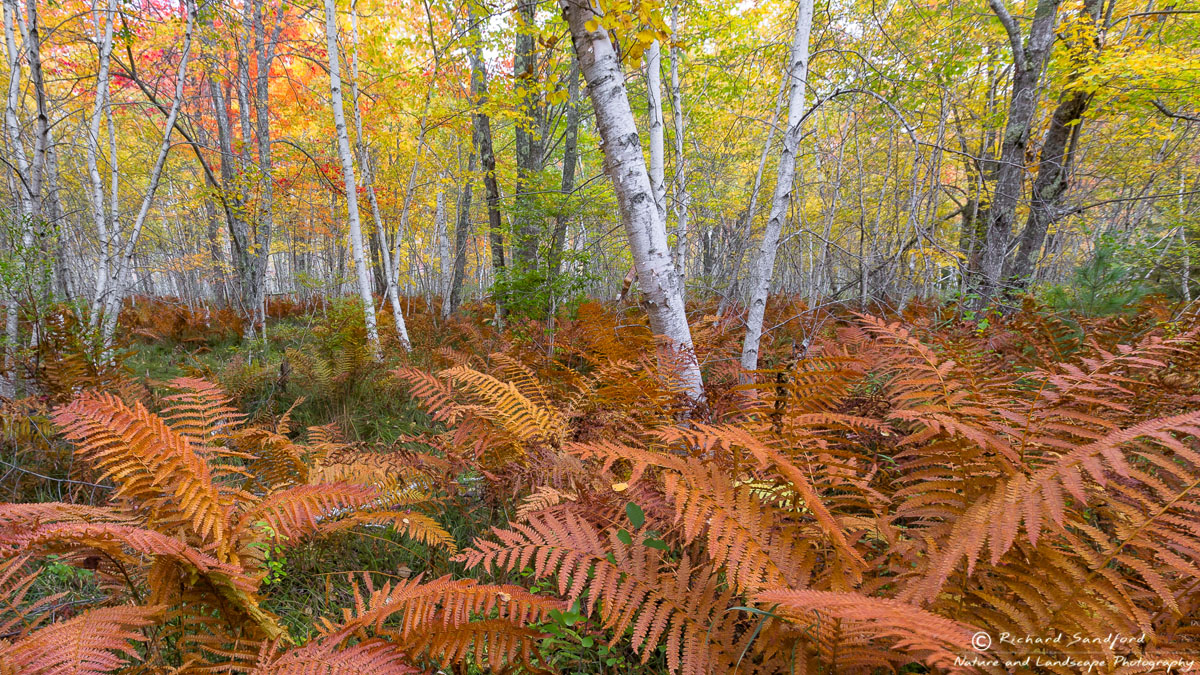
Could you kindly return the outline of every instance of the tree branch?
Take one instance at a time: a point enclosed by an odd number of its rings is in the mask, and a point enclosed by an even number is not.
[[[1003,4],[1003,0],[989,0],[989,5],[1007,32],[1013,54],[1015,65],[1023,72],[1027,67],[1020,29],[1016,21],[1008,11]]]
[[[1200,116],[1184,114],[1184,113],[1173,112],[1158,100],[1153,100],[1152,104],[1160,113],[1169,118],[1182,120],[1190,122],[1200,122]]]

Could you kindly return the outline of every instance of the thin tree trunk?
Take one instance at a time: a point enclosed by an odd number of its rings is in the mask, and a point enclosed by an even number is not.
[[[566,201],[574,190],[576,166],[579,162],[578,149],[578,131],[580,119],[579,102],[579,88],[580,72],[578,59],[573,56],[568,89],[568,107],[566,113],[566,126],[563,142],[564,148],[562,177],[560,190]],[[570,218],[568,201],[557,216],[551,245],[549,278],[552,284],[561,271],[562,255]]]
[[[647,100],[649,123],[649,152],[650,158],[649,175],[652,191],[660,222],[666,223],[665,155],[664,124],[661,89],[661,48],[658,40],[654,40],[646,50],[647,86]]]
[[[89,193],[92,209],[92,215],[101,247],[100,256],[96,269],[95,294],[89,320],[91,327],[95,329],[99,320],[108,283],[110,261],[106,243],[109,239],[108,222],[105,206],[104,184],[98,166],[101,118],[108,106],[111,55],[113,44],[114,25],[116,20],[116,0],[108,0],[106,12],[97,12],[96,17],[99,46],[99,58],[97,78],[96,95],[90,117],[86,139],[87,163],[91,189]],[[105,17],[104,28],[100,29],[100,16]]]
[[[473,148],[468,160],[467,172],[457,208],[453,263],[447,291],[442,309],[442,320],[447,319],[459,306],[461,295],[461,289],[465,271],[467,243],[471,228],[470,215],[473,175],[476,169],[476,156]]]
[[[674,253],[674,264],[681,279],[686,279],[687,254],[688,248],[690,195],[687,186],[687,166],[684,151],[684,116],[680,77],[681,52],[678,46],[679,40],[679,7],[676,3],[672,8],[671,28],[672,32],[672,42],[670,50],[670,71],[672,104],[675,138],[675,167],[673,208],[676,221],[676,239]]]
[[[805,114],[810,35],[813,16],[813,0],[799,0],[795,32],[788,65],[788,121],[777,171],[777,178],[771,210],[751,273],[750,288],[751,293],[746,332],[741,357],[742,368],[748,372],[757,368],[766,305],[774,270],[774,264],[784,221],[787,216],[794,179],[796,158],[801,134],[801,123]]]
[[[599,25],[590,4],[569,0],[560,0],[560,5],[571,31],[575,51],[587,84],[603,146],[606,170],[614,186],[621,215],[643,292],[652,331],[668,340],[678,368],[681,388],[694,403],[704,399],[703,380],[695,353],[682,297],[680,281],[671,260],[664,224],[659,217],[619,62],[606,29]]]
[[[497,178],[490,119],[482,110],[488,99],[487,71],[482,57],[477,19],[472,6],[469,10],[469,19],[474,46],[471,52],[472,75],[471,82],[476,102],[476,112],[474,116],[473,140],[479,151],[487,202],[489,230],[489,242],[493,273],[493,286],[503,286],[506,270],[506,265],[500,204],[500,196]],[[502,327],[506,314],[504,293],[494,293],[495,321],[498,328]]]
[[[406,352],[412,349],[397,289],[397,271],[393,265],[393,257],[388,250],[387,231],[382,219],[374,186],[371,158],[363,131],[362,117],[359,103],[358,30],[357,0],[351,0],[351,27],[352,33],[350,57],[352,106],[356,133],[356,148],[361,178],[371,211],[379,253],[384,281],[383,287],[390,303],[398,341]]]
[[[335,0],[324,0],[325,20],[330,78],[331,102],[337,138],[338,150],[342,166],[348,213],[349,235],[356,272],[359,292],[363,307],[368,346],[376,361],[382,358],[368,268],[365,255],[358,208],[354,162],[345,121],[341,85]]]
[[[439,190],[435,197],[434,234],[434,243],[436,247],[438,266],[436,281],[432,283],[433,289],[432,295],[441,296],[444,301],[447,297],[447,293],[452,275],[451,269],[452,264],[449,239],[446,206],[446,190]]]
[[[751,189],[750,198],[740,229],[744,234],[744,242],[746,246],[752,240],[754,217],[761,188],[762,180],[773,142],[774,135],[789,87],[789,76],[785,73],[771,121],[767,128],[767,136],[761,151],[758,165]],[[737,304],[740,293],[740,278],[744,255],[742,246],[738,246],[733,253],[734,259],[730,276],[732,280],[718,307],[717,316],[724,316],[729,307]]]
[[[531,180],[541,168],[541,149],[536,130],[541,126],[538,107],[535,23],[536,0],[517,0],[518,20],[514,53],[514,76],[519,114],[515,126],[515,143],[517,178],[515,189],[515,227],[513,247],[513,262],[519,270],[528,271],[536,267],[539,229],[539,217],[534,211],[536,207],[529,190]]]
[[[164,125],[163,137],[156,160],[151,171],[147,188],[124,245],[115,270],[115,289],[108,296],[103,318],[102,339],[105,346],[111,346],[121,304],[129,287],[137,244],[155,197],[162,172],[171,148],[171,139],[183,100],[187,70],[196,10],[191,0],[185,0],[186,22],[184,40],[177,72],[174,99]]]
[[[6,99],[5,124],[13,155],[21,210],[19,227],[23,249],[28,250],[32,242],[31,233],[32,220],[35,216],[30,173],[17,114],[20,98],[21,57],[16,42],[16,32],[20,11],[15,0],[4,0],[3,5],[5,39],[9,71],[9,85]],[[17,349],[19,341],[19,293],[14,283],[6,299],[5,375],[0,381],[0,395],[10,398],[14,397],[17,378]]]

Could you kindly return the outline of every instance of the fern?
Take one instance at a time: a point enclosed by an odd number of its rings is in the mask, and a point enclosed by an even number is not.
[[[631,646],[647,661],[661,640],[666,640],[667,660],[672,672],[693,674],[717,671],[731,665],[733,660],[722,643],[733,635],[722,614],[732,596],[720,590],[713,569],[692,566],[686,557],[671,570],[667,568],[659,550],[642,545],[640,540],[626,544],[617,530],[602,532],[571,510],[560,508],[530,516],[527,522],[513,525],[510,530],[494,529],[497,542],[477,540],[474,547],[455,558],[469,567],[513,571],[531,564],[536,577],[555,579],[560,593],[570,602],[582,597],[586,613],[598,613],[606,627],[619,636],[632,628]]]
[[[139,630],[153,623],[162,608],[123,606],[90,610],[72,619],[52,624],[8,644],[0,643],[0,673],[20,673],[104,675],[126,664],[140,655],[133,643],[146,641],[146,635]]]
[[[110,478],[116,483],[115,497],[143,503],[152,522],[172,532],[191,531],[208,543],[222,540],[226,528],[225,510],[232,500],[215,485],[212,471],[189,438],[173,429],[139,403],[130,408],[114,396],[102,394],[85,394],[55,412],[54,420],[62,429],[64,436],[78,445],[77,453],[101,470],[101,479]]]
[[[955,665],[965,645],[970,644],[975,630],[905,603],[853,593],[787,589],[760,592],[752,598],[755,603],[768,607],[769,611],[801,627],[804,633],[811,636],[818,662],[837,672],[878,668],[890,668],[916,663],[945,672],[971,672],[970,668]]]

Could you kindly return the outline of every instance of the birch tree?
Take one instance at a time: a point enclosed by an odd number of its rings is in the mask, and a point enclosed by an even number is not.
[[[5,126],[13,159],[12,167],[16,176],[20,217],[15,229],[20,231],[22,249],[27,250],[32,246],[32,234],[29,225],[35,216],[33,190],[28,157],[25,151],[18,114],[21,92],[21,58],[16,38],[20,10],[15,0],[3,0],[3,14],[6,52],[8,59],[9,78],[5,109]],[[12,397],[16,381],[16,351],[19,339],[18,291],[15,280],[6,297],[5,376],[0,388],[0,395]]]
[[[102,332],[103,344],[107,346],[112,344],[121,305],[130,285],[133,272],[135,252],[156,194],[164,167],[171,149],[173,132],[183,101],[189,55],[191,51],[196,8],[192,0],[185,0],[186,20],[185,31],[175,83],[174,98],[164,124],[163,135],[140,205],[122,246],[113,272],[115,281],[113,289],[106,297],[103,313]]]
[[[673,209],[676,223],[676,240],[674,252],[674,263],[680,278],[686,278],[686,260],[689,217],[690,196],[687,186],[687,167],[684,149],[684,116],[680,77],[681,51],[679,47],[679,8],[677,4],[672,7],[671,29],[672,37],[670,52],[670,80],[674,133],[675,168]]]
[[[398,340],[404,351],[410,351],[411,345],[397,287],[398,270],[394,266],[393,259],[398,264],[398,258],[394,258],[389,251],[387,231],[382,218],[375,189],[371,159],[364,135],[359,99],[358,21],[357,0],[351,0],[351,49],[350,56],[352,108],[356,133],[356,150],[362,185],[367,196],[376,233],[379,243],[381,261],[386,281],[385,290],[391,307]]]
[[[695,355],[681,290],[681,283],[671,259],[663,220],[659,216],[619,61],[607,31],[599,22],[588,0],[560,0],[560,6],[571,31],[574,49],[587,85],[605,157],[605,169],[614,186],[620,212],[653,332],[666,338],[677,357],[681,386],[693,402],[701,402],[704,396],[703,380]]]
[[[473,122],[473,143],[478,149],[483,175],[488,215],[488,234],[493,276],[496,281],[505,275],[506,263],[500,207],[500,195],[497,177],[490,118],[484,107],[489,99],[486,67],[483,60],[479,22],[473,6],[469,4],[468,20],[473,44],[470,51],[471,71],[471,89],[475,104],[475,112]],[[495,324],[502,328],[506,314],[505,298],[498,294],[494,297],[495,309]]]
[[[116,20],[116,0],[107,0],[105,11],[95,10],[95,16],[99,56],[95,97],[89,121],[88,132],[85,139],[87,162],[90,185],[89,197],[93,220],[100,246],[100,258],[96,267],[95,294],[89,321],[93,329],[98,325],[107,291],[110,262],[109,238],[110,216],[106,213],[104,183],[98,166],[101,118],[109,109],[110,66],[113,44],[114,25]],[[116,162],[115,155],[109,161]]]
[[[368,346],[374,358],[378,360],[382,358],[371,286],[363,242],[357,199],[354,157],[351,151],[344,113],[337,38],[338,32],[335,0],[325,0],[324,5],[330,81],[331,104],[336,131],[338,152],[342,167],[347,206],[349,234],[359,293],[363,307]]]
[[[650,163],[649,168],[649,178],[660,222],[666,223],[665,158],[664,121],[661,90],[661,51],[660,42],[656,38],[646,50],[648,125]]]
[[[813,16],[813,0],[799,0],[794,37],[786,72],[788,91],[788,115],[777,172],[777,178],[770,212],[761,242],[751,268],[749,305],[746,330],[741,357],[742,368],[747,371],[757,369],[764,316],[783,224],[787,216],[794,181],[796,160],[801,134],[801,124],[805,116],[806,88],[808,76],[810,34]]]

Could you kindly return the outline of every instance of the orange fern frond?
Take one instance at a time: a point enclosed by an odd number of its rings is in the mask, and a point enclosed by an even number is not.
[[[228,502],[215,483],[209,465],[197,452],[192,440],[171,428],[160,418],[138,403],[131,408],[115,397],[107,394],[84,394],[71,403],[56,410],[53,421],[63,430],[64,436],[76,444],[78,454],[101,471],[101,478],[111,478],[116,485],[115,497],[132,500],[144,506],[148,520],[170,530],[194,532],[199,538],[211,542],[221,541],[226,528],[225,507]]]
[[[239,515],[231,530],[231,536],[244,538],[249,529],[262,522],[273,532],[288,539],[301,537],[319,530],[323,521],[354,511],[371,503],[377,496],[376,492],[367,486],[343,483],[331,484],[300,485],[274,492]]]
[[[956,665],[956,658],[969,652],[974,629],[899,601],[850,593],[808,590],[781,589],[764,591],[753,596],[753,601],[802,628],[804,632],[814,636],[820,661],[835,672],[876,668],[891,668],[909,663],[918,663],[941,672],[973,672],[968,668]]]
[[[90,610],[74,618],[47,626],[8,645],[0,644],[0,672],[9,667],[13,673],[71,673],[81,675],[104,675],[139,657],[134,643],[146,641],[147,637],[140,629],[152,624],[162,608],[122,606]]]
[[[373,675],[416,675],[424,671],[407,663],[407,657],[395,644],[382,640],[368,640],[351,646],[339,646],[324,640],[316,640],[304,646],[284,651],[280,649],[278,644],[264,644],[254,670],[250,671],[251,675],[360,675],[367,672]]]
[[[1062,525],[1066,516],[1068,499],[1073,499],[1080,504],[1088,504],[1087,481],[1104,486],[1111,480],[1126,479],[1135,471],[1126,455],[1126,447],[1148,437],[1177,456],[1186,457],[1189,464],[1200,468],[1200,458],[1172,434],[1182,434],[1200,438],[1200,411],[1147,421],[1115,432],[1060,457],[1047,467],[1031,475],[1019,474],[1001,483],[987,497],[978,500],[953,522],[946,534],[946,545],[930,562],[924,579],[910,590],[908,597],[916,601],[928,600],[935,596],[960,562],[966,560],[968,570],[972,569],[986,543],[990,551],[992,564],[996,564],[1012,545],[1022,524],[1031,544],[1036,545],[1047,524]]]
[[[730,630],[722,615],[732,595],[719,589],[716,575],[710,568],[692,567],[686,556],[672,571],[666,568],[659,549],[641,544],[641,535],[624,534],[630,543],[623,541],[621,531],[602,532],[571,510],[560,508],[531,515],[527,522],[512,524],[510,530],[493,529],[497,541],[477,540],[472,548],[454,558],[472,568],[516,570],[532,564],[535,577],[555,579],[560,593],[572,602],[586,593],[585,611],[590,615],[598,609],[605,626],[619,635],[633,627],[632,647],[646,660],[665,638],[670,672],[691,675],[718,671],[732,664],[732,659],[722,645],[732,638]]]
[[[232,407],[232,399],[218,386],[204,379],[181,377],[169,381],[168,386],[176,392],[163,398],[165,405],[160,416],[176,431],[202,445],[207,445],[226,437],[245,420],[245,416]]]

